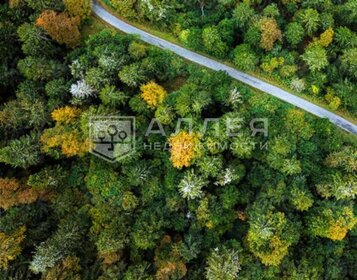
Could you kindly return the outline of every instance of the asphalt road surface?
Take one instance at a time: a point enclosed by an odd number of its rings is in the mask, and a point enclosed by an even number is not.
[[[326,118],[336,125],[345,130],[356,135],[357,135],[357,126],[344,118],[331,112],[308,101],[292,94],[280,88],[270,84],[250,75],[237,70],[219,62],[191,51],[172,43],[150,34],[129,24],[126,22],[119,19],[107,11],[96,2],[93,5],[93,10],[94,14],[112,26],[126,33],[139,35],[142,40],[150,44],[163,49],[169,50],[188,60],[206,67],[218,71],[225,71],[233,78],[250,86],[280,99],[317,116],[321,118]]]

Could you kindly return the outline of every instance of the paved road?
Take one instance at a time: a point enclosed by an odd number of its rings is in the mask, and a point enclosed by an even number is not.
[[[139,35],[142,40],[150,44],[163,49],[167,49],[188,60],[217,71],[226,71],[231,77],[263,92],[267,93],[317,116],[322,118],[326,118],[336,125],[345,130],[356,135],[357,135],[357,126],[347,120],[304,99],[294,95],[284,90],[245,73],[206,57],[186,49],[148,33],[125,22],[112,15],[98,4],[94,2],[93,9],[94,14],[109,24],[126,33]]]

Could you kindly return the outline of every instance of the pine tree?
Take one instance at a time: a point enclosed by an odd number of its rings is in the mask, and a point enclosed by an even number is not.
[[[36,251],[34,255],[30,265],[30,269],[36,274],[45,272],[49,269],[54,267],[60,261],[71,255],[74,252],[81,246],[81,236],[84,232],[80,232],[78,217],[70,217],[61,223],[54,235],[44,242],[37,246]]]
[[[41,158],[39,139],[38,135],[35,133],[31,133],[33,134],[23,136],[18,139],[10,141],[8,145],[0,149],[0,162],[5,163],[14,167],[28,168],[28,167],[36,165],[40,162]]]
[[[226,247],[218,248],[211,251],[211,252],[207,259],[206,274],[206,280],[234,280],[239,278],[239,272],[241,269],[241,267],[238,256],[238,252],[231,249],[227,249]]]
[[[198,198],[202,196],[202,189],[207,183],[205,180],[196,174],[195,174],[193,170],[190,170],[185,173],[184,177],[179,184],[178,188],[183,198],[192,199]]]

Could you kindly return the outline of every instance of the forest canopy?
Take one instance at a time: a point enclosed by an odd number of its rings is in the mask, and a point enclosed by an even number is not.
[[[357,209],[355,203],[357,192],[357,138],[337,128],[327,120],[315,117],[264,93],[258,92],[232,79],[225,72],[214,72],[185,61],[174,54],[143,43],[136,36],[124,35],[109,28],[85,37],[83,30],[91,24],[90,1],[19,0],[0,5],[0,237],[0,279],[99,279],[149,280],[188,279],[228,280],[244,279],[354,279],[357,274]],[[299,88],[310,88],[352,111],[356,109],[353,97],[356,84],[353,40],[356,28],[356,1],[283,1],[268,5],[258,1],[190,1],[112,1],[113,6],[129,18],[138,17],[172,28],[169,19],[177,26],[177,33],[191,44],[201,41],[212,55],[246,59],[242,67],[260,67],[273,75],[282,74]],[[91,118],[102,117],[135,116],[135,149],[111,163],[89,152],[94,144],[90,136]],[[121,155],[123,145],[114,144],[112,153]],[[244,34],[245,37],[233,38],[234,34]]]

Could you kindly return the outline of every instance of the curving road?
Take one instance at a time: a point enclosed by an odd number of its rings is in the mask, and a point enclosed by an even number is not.
[[[97,3],[94,1],[93,8],[94,14],[112,26],[126,33],[139,35],[142,40],[154,46],[172,51],[178,55],[188,60],[214,70],[219,71],[226,71],[231,77],[263,92],[267,93],[317,116],[322,118],[326,118],[339,127],[353,134],[357,135],[357,126],[347,120],[304,99],[294,95],[278,87],[272,85],[259,79],[216,61],[191,51],[172,43],[150,34],[127,23],[119,19],[107,11]]]

